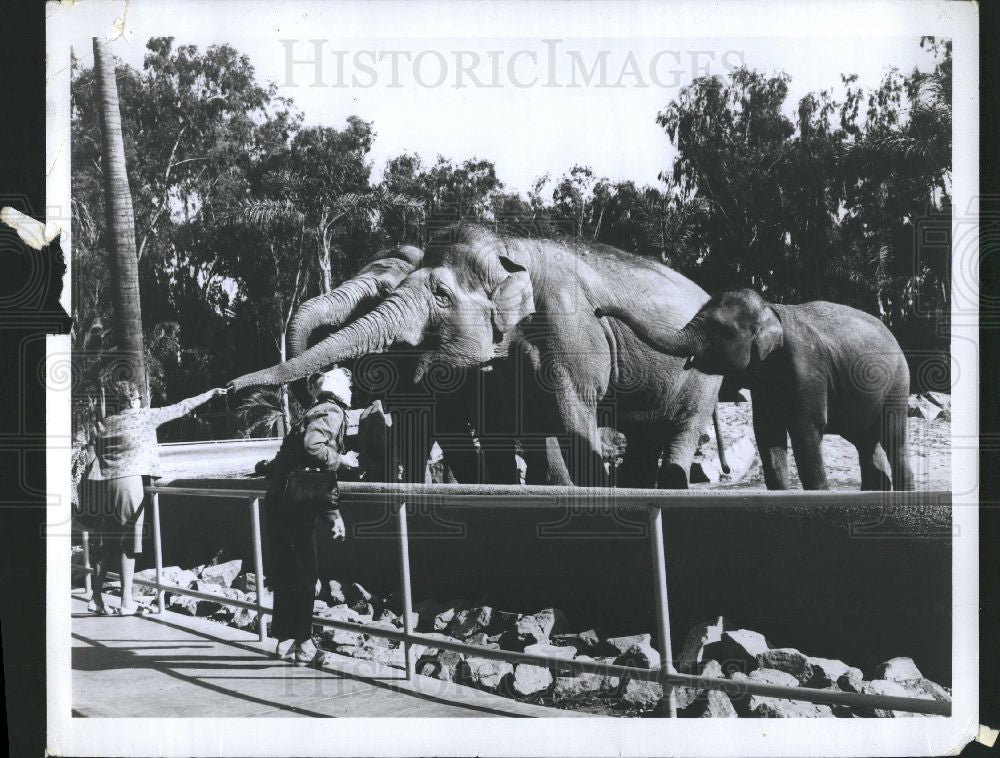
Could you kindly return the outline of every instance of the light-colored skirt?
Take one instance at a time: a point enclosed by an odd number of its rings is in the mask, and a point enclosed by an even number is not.
[[[122,549],[141,553],[145,511],[144,506],[144,486],[143,477],[139,474],[104,480],[87,480],[89,496],[83,508],[91,518],[98,535],[102,538],[102,542],[113,543],[117,537],[121,540]]]

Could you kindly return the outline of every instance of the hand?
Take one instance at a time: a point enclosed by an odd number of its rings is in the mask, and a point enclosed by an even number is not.
[[[348,451],[340,456],[340,465],[350,469],[358,468],[359,464],[358,455],[357,451]]]
[[[346,526],[338,511],[330,525],[330,536],[333,541],[342,541],[346,540]]]

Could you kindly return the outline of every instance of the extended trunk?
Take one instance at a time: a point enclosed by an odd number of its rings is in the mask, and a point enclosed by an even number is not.
[[[299,355],[273,367],[239,377],[230,384],[236,391],[247,387],[275,385],[298,380],[316,371],[324,370],[332,365],[366,355],[385,352],[395,341],[402,339],[404,335],[413,334],[427,321],[427,304],[410,292],[393,294],[371,312],[357,319],[339,331]]]
[[[688,328],[678,330],[659,323],[657,319],[646,319],[638,320],[632,313],[625,309],[617,306],[602,306],[596,310],[595,315],[619,319],[629,327],[636,335],[640,339],[654,349],[668,355],[682,357],[687,357],[693,355],[693,336]]]
[[[93,41],[95,71],[102,136],[102,160],[107,226],[110,244],[111,289],[114,307],[114,334],[119,357],[129,369],[129,376],[141,393],[143,406],[148,406],[149,400],[144,353],[133,208],[126,168],[120,109],[115,74],[114,59],[104,43],[94,36]]]

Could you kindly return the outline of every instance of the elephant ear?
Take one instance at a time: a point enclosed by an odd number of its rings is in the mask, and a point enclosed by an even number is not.
[[[500,255],[500,263],[509,274],[495,289],[491,297],[494,306],[493,315],[493,324],[500,333],[505,334],[512,330],[519,322],[535,312],[532,283],[527,269],[506,256]]]
[[[760,324],[752,340],[751,353],[751,366],[759,365],[774,350],[783,345],[783,329],[780,321],[772,308],[765,306]]]

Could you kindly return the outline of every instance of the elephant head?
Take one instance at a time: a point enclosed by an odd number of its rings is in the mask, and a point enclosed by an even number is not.
[[[704,373],[717,375],[739,373],[755,368],[773,351],[783,345],[783,327],[774,309],[754,290],[745,289],[725,292],[710,299],[689,322],[679,329],[673,329],[659,324],[639,322],[625,309],[613,305],[596,309],[596,315],[617,318],[626,323],[641,339],[659,352],[688,359],[685,367],[696,368]]]
[[[230,385],[235,389],[292,382],[333,364],[384,351],[397,344],[417,348],[418,357],[413,381],[418,382],[434,362],[461,368],[480,367],[506,354],[514,328],[534,310],[529,251],[514,247],[509,250],[501,238],[479,227],[462,226],[449,230],[448,238],[431,243],[426,254],[413,247],[400,248],[395,255],[375,261],[334,291],[304,303],[287,330],[290,353],[297,353],[286,362],[236,379]],[[311,336],[318,328],[337,330],[305,350]],[[349,321],[363,304],[374,304],[373,308]]]

